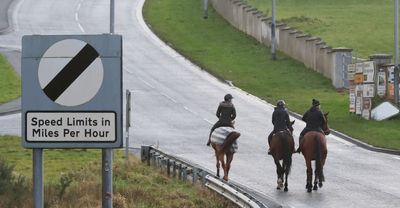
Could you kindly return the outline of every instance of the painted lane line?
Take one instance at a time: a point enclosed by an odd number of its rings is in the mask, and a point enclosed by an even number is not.
[[[185,110],[186,110],[191,113],[195,115],[197,115],[199,114],[189,109],[188,107],[184,106],[183,106]]]
[[[213,124],[213,122],[212,122],[207,119],[203,118],[203,120],[211,124]]]
[[[400,160],[400,157],[396,156],[393,156],[394,159]]]
[[[81,32],[85,33],[85,31],[81,24],[80,25],[79,18],[79,13],[81,6],[81,2],[79,2],[79,4],[77,6],[75,14],[75,19],[77,23],[79,28],[81,31]]]
[[[143,79],[141,78],[138,79],[141,81],[146,85],[149,86],[149,87],[154,89],[155,87]]]
[[[161,94],[169,99],[175,103],[178,103],[176,100],[164,93],[159,93]]]

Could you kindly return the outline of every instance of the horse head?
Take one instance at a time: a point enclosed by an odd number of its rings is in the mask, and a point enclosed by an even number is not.
[[[330,134],[330,130],[328,124],[328,116],[329,112],[323,114],[324,116],[324,121],[325,121],[322,127],[322,131],[323,130],[325,135],[329,135]]]
[[[291,134],[293,134],[293,129],[294,131],[293,126],[295,122],[295,120],[289,122],[290,124],[288,127],[290,131]]]

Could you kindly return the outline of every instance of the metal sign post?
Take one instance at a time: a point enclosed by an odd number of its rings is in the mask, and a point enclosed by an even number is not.
[[[43,208],[44,206],[44,197],[43,172],[43,149],[38,148],[34,148],[36,149],[33,149],[33,202],[34,208]]]
[[[113,207],[112,196],[113,198],[112,181],[113,175],[112,171],[113,167],[113,149],[109,148],[104,148],[106,149],[102,149],[102,177],[103,175],[102,188],[103,191],[102,196],[103,196],[102,205],[103,208],[111,208]],[[110,33],[113,34],[114,32],[114,0],[110,0]]]

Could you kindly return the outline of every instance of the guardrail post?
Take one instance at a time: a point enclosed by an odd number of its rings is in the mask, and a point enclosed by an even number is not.
[[[178,165],[178,179],[181,179],[182,177],[182,165],[180,162]]]
[[[169,157],[167,160],[167,175],[170,176],[170,167],[171,165]]]
[[[198,174],[197,176],[198,172],[198,168],[194,167],[193,169],[192,176],[192,182],[193,184],[196,183],[196,182],[198,178]]]
[[[181,169],[184,169],[182,170],[183,176],[183,180],[186,181],[187,179],[187,170],[188,172],[187,166],[185,166]]]
[[[150,146],[141,146],[141,160],[142,162],[147,161],[147,165],[150,165]]]
[[[173,160],[173,177],[177,176],[176,175],[176,165],[177,165],[175,160],[174,162]]]

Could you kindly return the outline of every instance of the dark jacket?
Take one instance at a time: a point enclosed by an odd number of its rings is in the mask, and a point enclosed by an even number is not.
[[[274,126],[274,131],[285,130],[289,128],[290,124],[289,116],[285,108],[283,107],[275,107],[275,109],[272,116],[272,122]]]
[[[230,102],[224,101],[220,103],[217,110],[216,115],[219,119],[219,121],[226,123],[231,123],[236,117],[236,111],[234,105]]]
[[[323,125],[325,121],[324,118],[323,113],[317,107],[313,106],[303,115],[302,120],[306,122],[306,127],[304,128],[311,130],[321,131]]]

